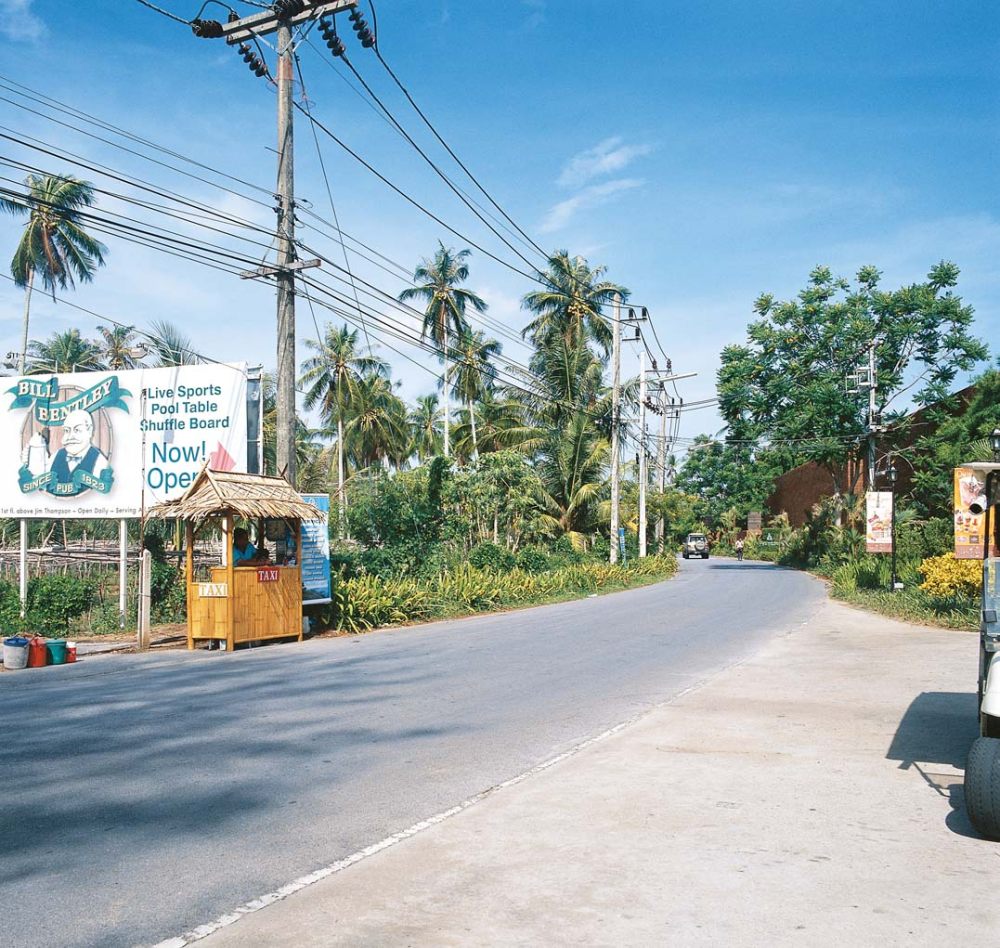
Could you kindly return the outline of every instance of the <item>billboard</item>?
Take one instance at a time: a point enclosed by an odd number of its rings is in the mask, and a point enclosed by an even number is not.
[[[868,553],[891,553],[893,548],[892,539],[893,496],[891,492],[869,491],[866,495],[866,549]]]
[[[971,513],[969,507],[977,504],[980,510],[986,508],[986,472],[969,468],[958,467],[954,471],[953,500],[955,557],[959,559],[983,559],[984,543],[985,513]],[[995,540],[991,545],[990,556],[998,556]]]
[[[15,518],[135,518],[154,504],[181,496],[207,461],[218,470],[246,470],[247,452],[246,365],[212,364],[118,371],[37,375],[11,379],[12,385],[0,387],[0,516]]]
[[[331,569],[328,524],[330,505],[330,494],[308,493],[302,495],[303,499],[319,509],[325,516],[320,520],[301,522],[301,564],[304,605],[315,605],[331,602]]]

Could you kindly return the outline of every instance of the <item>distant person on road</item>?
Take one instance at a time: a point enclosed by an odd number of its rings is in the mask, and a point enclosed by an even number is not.
[[[735,548],[736,556],[738,561],[743,561],[744,543],[743,538],[738,538],[735,544]]]

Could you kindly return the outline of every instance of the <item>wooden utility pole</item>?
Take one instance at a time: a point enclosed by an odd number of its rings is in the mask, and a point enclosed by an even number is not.
[[[619,437],[620,415],[620,361],[621,339],[621,295],[616,292],[613,302],[612,371],[612,409],[611,432],[611,501],[610,524],[610,553],[609,560],[612,565],[618,562],[619,505]]]
[[[644,558],[647,554],[646,532],[647,528],[646,502],[647,486],[646,414],[647,382],[646,359],[646,352],[644,347],[640,353],[639,399],[640,405],[638,485],[639,490],[638,535],[638,558]]]
[[[296,486],[295,404],[296,349],[295,344],[295,274],[288,267],[295,260],[294,229],[293,73],[294,68],[291,29],[286,21],[280,21],[276,33],[278,46],[277,91],[278,166],[277,177],[278,218],[277,237],[277,316],[276,465],[278,474],[284,474],[292,485]]]
[[[277,266],[265,266],[240,274],[244,278],[275,278],[277,291],[276,436],[276,457],[278,473],[285,475],[294,486],[297,474],[295,445],[296,423],[295,389],[296,367],[295,323],[295,271],[320,264],[318,260],[301,262],[296,260],[295,231],[293,102],[295,46],[292,30],[309,22],[356,6],[358,0],[277,0],[268,10],[223,22],[198,18],[190,22],[195,35],[207,39],[224,38],[229,45],[238,45],[245,60],[255,74],[263,78],[270,75],[251,46],[260,38],[274,33],[277,44],[277,107],[278,159],[276,192],[277,208]]]

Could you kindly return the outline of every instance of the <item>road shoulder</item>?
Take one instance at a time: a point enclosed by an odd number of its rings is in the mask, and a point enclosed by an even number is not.
[[[962,809],[961,768],[975,732],[975,636],[906,625],[827,602],[809,624],[771,642],[759,654],[642,718],[638,723],[406,840],[217,931],[199,945],[623,944],[899,944],[965,937],[991,942],[1000,924],[994,885],[1000,846],[975,838]]]

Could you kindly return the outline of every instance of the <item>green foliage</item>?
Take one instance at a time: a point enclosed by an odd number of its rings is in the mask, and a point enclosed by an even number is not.
[[[725,511],[733,510],[738,518],[743,519],[750,510],[763,510],[766,499],[773,489],[774,476],[779,472],[770,461],[766,451],[760,459],[754,457],[747,445],[722,443],[703,435],[697,437],[687,455],[676,480],[677,491],[695,499],[689,510],[682,510],[680,503],[675,501],[674,506],[688,533],[697,520],[713,526],[720,524]],[[675,531],[679,540],[684,533]]]
[[[514,555],[505,548],[488,541],[477,544],[469,553],[468,562],[478,569],[492,569],[498,571],[510,570],[514,568],[516,560]]]
[[[35,631],[48,636],[64,635],[68,631],[71,620],[80,617],[90,609],[94,601],[94,587],[92,582],[72,576],[49,575],[32,578],[27,585],[27,626]]]
[[[810,459],[827,469],[836,484],[846,491],[845,464],[858,451],[866,432],[866,400],[848,391],[843,382],[864,358],[869,343],[874,340],[878,382],[878,409],[886,422],[895,422],[894,400],[915,385],[916,402],[925,406],[945,398],[957,373],[971,370],[987,356],[986,346],[970,334],[973,312],[952,290],[957,285],[958,267],[944,262],[933,267],[924,283],[889,291],[879,289],[880,274],[873,266],[860,269],[854,286],[822,266],[814,269],[805,288],[793,300],[779,301],[765,293],[754,304],[758,319],[749,325],[746,344],[725,347],[718,382],[721,410],[732,438],[770,444],[769,455],[782,471]]]
[[[518,552],[516,559],[516,564],[517,568],[529,573],[538,573],[543,572],[550,567],[550,558],[543,549],[536,547],[526,547]]]

